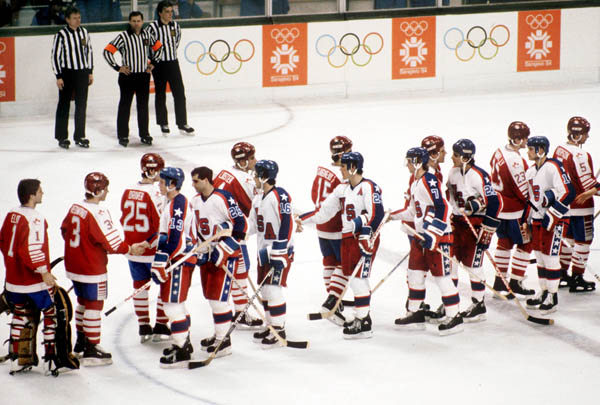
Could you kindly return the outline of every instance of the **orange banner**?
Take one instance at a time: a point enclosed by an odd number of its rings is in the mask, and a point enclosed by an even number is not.
[[[14,39],[13,37],[6,37],[4,38],[0,38],[0,102],[15,101],[15,62]]]
[[[297,24],[273,25],[263,26],[263,87],[267,87],[301,85],[307,85],[307,23],[299,23]]]
[[[392,19],[392,79],[400,79],[424,77],[435,77],[436,71],[436,16],[423,16],[425,17],[405,18],[396,18]]]
[[[561,14],[561,10],[540,10],[538,11],[520,11],[518,19],[518,48],[517,71],[560,70],[560,54]]]
[[[155,84],[152,78],[150,81],[149,88],[149,92],[150,94],[154,94],[155,92]],[[166,88],[165,92],[167,93],[171,92],[170,86],[168,82],[166,84]]]

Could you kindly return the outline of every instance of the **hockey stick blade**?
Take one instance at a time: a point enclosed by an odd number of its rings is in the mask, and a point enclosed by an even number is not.
[[[323,314],[321,313],[309,313],[308,316],[308,320],[312,320],[312,321],[316,320],[320,320],[323,319]]]
[[[537,324],[544,325],[552,325],[554,324],[554,320],[552,319],[538,318],[531,315],[527,315],[529,316],[526,319],[526,320]]]
[[[192,360],[188,362],[188,369],[194,369],[204,367],[210,364],[212,360],[215,357],[208,357],[207,359],[203,360]]]
[[[287,340],[286,343],[286,347],[294,348],[299,349],[307,349],[309,346],[309,342],[307,341],[293,341]]]

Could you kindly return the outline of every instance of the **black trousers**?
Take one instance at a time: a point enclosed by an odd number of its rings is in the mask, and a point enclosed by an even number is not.
[[[127,139],[129,135],[129,122],[131,106],[134,94],[136,95],[137,117],[140,138],[149,135],[149,114],[148,110],[150,73],[132,73],[128,75],[120,73],[118,81],[120,89],[120,99],[118,108],[117,123],[117,134],[119,139]]]
[[[178,61],[174,61],[167,61],[159,62],[152,71],[155,87],[155,101],[156,121],[158,125],[168,125],[168,119],[166,103],[166,85],[168,81],[174,99],[176,123],[179,126],[187,125],[186,97],[181,73]]]
[[[89,70],[76,70],[64,69],[62,73],[62,77],[64,84],[63,89],[59,91],[59,98],[56,112],[55,125],[55,138],[58,140],[68,139],[68,123],[71,99],[74,94],[75,101],[75,125],[74,140],[85,138],[86,113],[89,82]]]

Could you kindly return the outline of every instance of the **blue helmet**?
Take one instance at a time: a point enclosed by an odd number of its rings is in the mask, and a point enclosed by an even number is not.
[[[363,168],[364,160],[363,156],[358,152],[347,152],[342,155],[341,160],[341,164],[344,165],[352,165],[356,167],[357,171],[362,171]]]
[[[550,143],[547,137],[543,136],[535,136],[533,137],[528,138],[527,145],[529,147],[534,147],[535,149],[536,154],[539,154],[539,149],[542,148],[546,156],[549,152],[550,147]]]
[[[453,152],[464,158],[471,159],[476,152],[476,148],[474,144],[471,140],[467,139],[460,139],[453,144]]]
[[[428,163],[429,159],[429,153],[426,148],[420,147],[415,147],[408,150],[406,154],[406,159],[410,161],[415,167],[424,166]]]
[[[166,167],[160,170],[159,176],[163,179],[169,184],[173,181],[175,182],[175,189],[180,190],[182,185],[185,178],[183,170],[179,168],[171,167]]]
[[[259,160],[255,165],[254,170],[259,178],[271,180],[275,180],[278,173],[278,166],[276,162],[271,160]]]

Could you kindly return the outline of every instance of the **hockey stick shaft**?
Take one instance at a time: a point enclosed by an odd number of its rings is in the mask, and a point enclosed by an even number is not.
[[[313,320],[326,319],[330,317],[336,312],[339,307],[346,292],[352,280],[358,273],[358,272],[363,265],[366,265],[366,258],[362,254],[359,261],[355,267],[344,288],[342,292],[339,296],[333,308],[329,311],[325,313],[311,313],[307,316],[309,320]],[[371,238],[369,244],[370,246],[374,246],[380,232],[390,215],[389,211],[385,213],[385,214],[378,228]],[[371,260],[372,256],[368,258]]]
[[[540,324],[549,325],[553,324],[555,322],[551,319],[546,319],[534,317],[527,312],[523,306],[516,297],[509,284],[504,277],[500,271],[496,263],[488,249],[485,249],[485,253],[489,260],[492,264],[494,268],[497,277],[499,277],[505,286],[508,292],[514,296],[516,300],[514,300],[523,316],[529,321]],[[468,225],[476,240],[478,236],[476,231],[470,220],[466,214],[463,209],[460,209],[461,214]],[[500,296],[506,299],[507,298],[500,294],[490,286],[486,284],[486,286],[492,290],[495,294]],[[484,283],[486,282],[482,280]]]
[[[371,294],[374,294],[377,289],[387,280],[402,263],[408,258],[410,253],[408,253],[403,257],[402,257],[400,261],[390,270],[387,275],[378,282],[376,286],[372,289]]]
[[[222,237],[231,236],[231,229],[223,229],[218,232],[206,240],[198,244],[173,264],[168,267],[165,271],[166,274],[168,274],[188,259],[193,255],[206,248],[214,241]],[[129,300],[133,298],[143,291],[149,289],[152,283],[152,279],[137,289],[133,291],[133,293],[111,308],[104,313],[105,316],[108,316],[112,313],[119,307]]]
[[[252,305],[255,299],[259,296],[259,292],[264,285],[267,278],[271,275],[274,270],[272,267],[267,276],[260,285],[251,298],[246,295],[248,301],[244,307],[240,314],[234,322],[232,322],[228,330],[223,339],[221,339],[214,351],[211,353],[207,359],[199,361],[188,361],[188,369],[193,369],[197,368],[204,367],[210,364],[216,357],[222,345],[231,334]]]
[[[280,336],[272,326],[267,321],[266,317],[254,303],[253,307],[266,326],[267,326],[273,335],[277,338],[279,342],[283,344],[287,347],[295,348],[304,349],[308,348],[310,342],[306,341],[291,341],[284,338]],[[254,284],[250,278],[248,278],[249,284],[257,296],[260,292],[255,288]],[[241,291],[245,294],[244,290],[240,288],[239,284],[235,281],[236,284]],[[268,277],[264,278],[263,285],[265,281]]]

